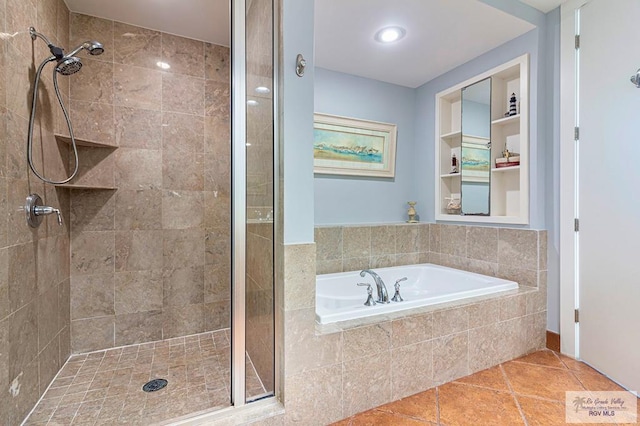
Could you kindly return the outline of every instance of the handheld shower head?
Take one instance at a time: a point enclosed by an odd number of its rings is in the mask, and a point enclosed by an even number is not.
[[[93,41],[88,41],[83,44],[83,47],[88,50],[89,53],[93,56],[101,55],[104,51],[104,47],[101,42]]]
[[[90,55],[95,56],[102,54],[104,50],[102,43],[95,41],[86,41],[74,49],[65,56],[65,58],[72,57],[74,56],[84,49],[88,51]]]
[[[81,60],[77,57],[66,57],[59,61],[55,68],[57,72],[63,75],[68,76],[76,73],[82,68],[82,64]]]

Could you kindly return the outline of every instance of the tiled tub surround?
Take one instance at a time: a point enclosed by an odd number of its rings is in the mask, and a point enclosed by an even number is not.
[[[125,424],[145,425],[230,405],[230,330],[226,329],[202,334],[99,351],[81,355],[72,355],[25,423],[28,425],[60,425],[81,424],[102,425]],[[265,392],[252,366],[251,360],[247,357],[247,380],[250,385],[246,391],[251,395],[258,395]],[[151,393],[142,392],[142,386],[152,378],[163,378],[168,380],[168,385],[164,389]]]
[[[282,347],[276,352],[283,355],[285,422],[324,425],[391,401],[399,399],[498,364],[544,347],[546,326],[546,232],[540,231],[423,224],[379,226],[316,228],[316,244],[284,245],[283,319],[284,327]],[[316,250],[319,273],[347,270],[423,262],[433,262],[481,273],[496,271],[495,275],[519,282],[522,286],[516,292],[494,298],[482,298],[370,319],[320,327],[315,320],[315,266]]]
[[[111,145],[118,149],[82,147],[79,160],[84,167],[78,182],[114,186],[117,190],[75,190],[71,192],[71,342],[73,353],[78,353],[228,328],[230,312],[230,211],[229,48],[98,18],[72,13],[70,21],[71,45],[90,38],[104,42],[105,54],[83,58],[83,71],[71,77],[71,114],[77,136]],[[156,64],[159,60],[169,63],[171,68],[163,72]]]
[[[16,36],[0,38],[0,424],[12,426],[18,425],[40,397],[69,355],[69,192],[43,184],[29,171],[26,159],[26,144],[31,102],[30,94],[34,69],[50,54],[46,45],[39,40],[33,42],[25,30],[32,25],[58,45],[69,47],[68,10],[64,1],[0,0],[0,32]],[[34,126],[34,161],[39,170],[56,179],[64,176],[68,152],[66,144],[57,144],[53,136],[60,124],[50,67],[42,75],[39,95],[40,103]],[[22,208],[29,193],[38,193],[47,204],[61,209],[65,226],[58,226],[54,217],[47,217],[38,229],[32,229],[27,225]],[[69,87],[67,78],[61,76],[59,82],[63,99],[68,103]]]

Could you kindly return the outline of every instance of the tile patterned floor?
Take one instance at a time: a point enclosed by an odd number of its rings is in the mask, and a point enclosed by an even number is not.
[[[432,425],[461,426],[510,426],[514,425],[539,426],[565,425],[565,391],[622,391],[620,387],[583,363],[548,350],[544,350],[471,375],[418,394],[387,404],[338,422],[334,426]]]
[[[230,338],[228,329],[208,333],[72,356],[64,366],[25,424],[32,425],[110,425],[116,424],[147,425],[201,411],[229,406],[230,392]],[[249,359],[247,357],[247,395],[258,395],[264,393],[264,389]],[[142,386],[152,378],[165,378],[170,382],[166,388],[152,393],[142,392]]]

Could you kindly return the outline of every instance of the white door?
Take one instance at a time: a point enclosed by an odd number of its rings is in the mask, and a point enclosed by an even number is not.
[[[638,28],[640,24],[640,0],[592,0],[580,10],[579,121],[579,189],[578,214],[580,222],[579,238],[579,256],[580,358],[629,390],[640,391],[640,90],[632,85],[630,78],[640,67],[640,45],[638,41]]]

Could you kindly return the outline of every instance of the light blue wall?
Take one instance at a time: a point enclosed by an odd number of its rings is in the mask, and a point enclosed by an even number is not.
[[[284,210],[284,244],[310,243],[314,241],[313,198],[313,147],[311,142],[313,138],[314,56],[314,0],[282,0],[282,64],[279,93],[281,119],[279,128],[282,141],[280,145],[280,166],[284,175],[282,186]],[[305,76],[301,78],[295,74],[296,55],[302,53],[308,64]]]
[[[415,199],[418,195],[413,184],[414,166],[432,170],[432,163],[414,162],[415,139],[414,134],[414,126],[415,90],[409,88],[319,68],[315,70],[315,112],[331,114],[396,124],[397,128],[396,175],[394,179],[316,175],[314,180],[315,208],[315,224],[346,224],[399,222],[406,220],[407,201]],[[420,214],[421,208],[426,211],[426,206],[417,205],[416,208]]]

